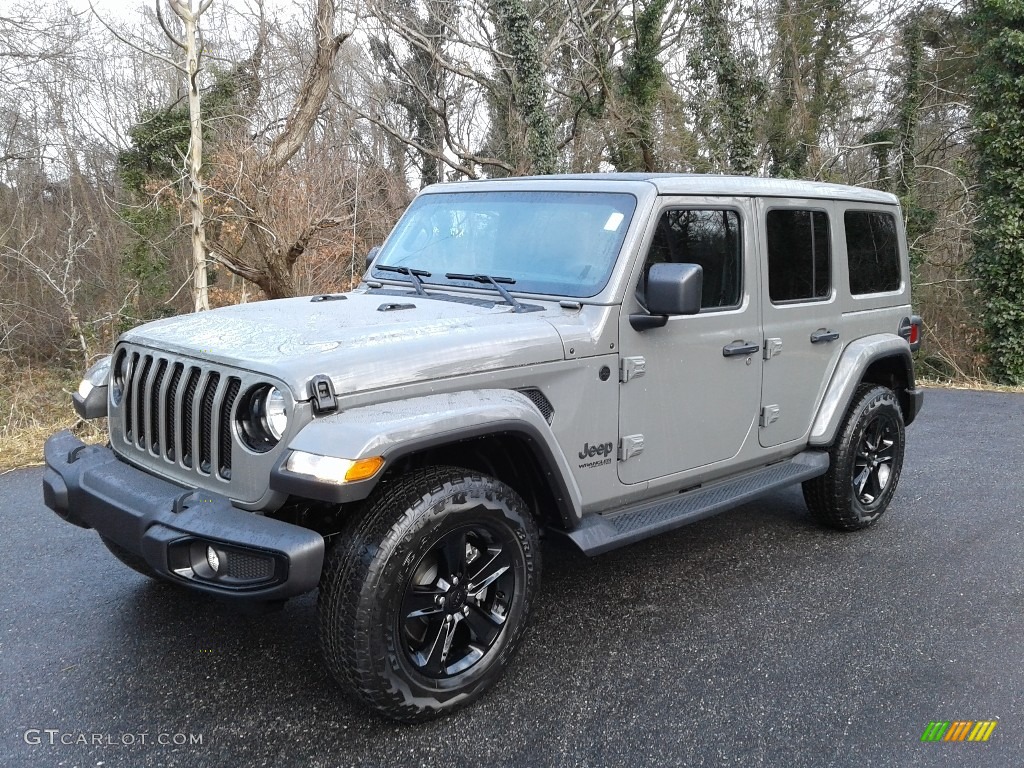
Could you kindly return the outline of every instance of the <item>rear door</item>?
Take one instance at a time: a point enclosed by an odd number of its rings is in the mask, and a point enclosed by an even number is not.
[[[765,448],[800,439],[807,434],[826,385],[837,363],[844,344],[841,309],[835,285],[835,254],[846,251],[836,247],[836,237],[842,232],[835,219],[836,205],[828,201],[761,198],[757,203],[761,241],[764,245],[764,278],[760,287],[764,341],[764,363],[759,424],[759,442]]]

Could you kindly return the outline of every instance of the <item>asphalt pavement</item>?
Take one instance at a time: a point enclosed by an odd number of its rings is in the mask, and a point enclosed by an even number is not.
[[[545,544],[542,591],[528,636],[503,680],[477,704],[443,720],[411,727],[383,720],[340,697],[319,657],[314,595],[290,602],[279,612],[256,617],[137,575],[109,556],[94,533],[65,524],[42,504],[39,468],[0,475],[0,766],[639,766],[1019,766],[1024,764],[1024,395],[929,390],[921,418],[909,429],[905,470],[890,510],[874,529],[849,535],[823,530],[812,524],[796,488],[680,530],[591,560],[554,541]],[[930,721],[998,721],[987,742],[921,742]]]

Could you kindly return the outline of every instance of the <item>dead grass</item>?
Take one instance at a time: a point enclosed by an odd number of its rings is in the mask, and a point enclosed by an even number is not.
[[[77,387],[81,374],[35,366],[13,366],[8,362],[0,361],[0,474],[17,468],[43,464],[43,444],[50,435],[63,429],[70,429],[86,442],[103,442],[106,438],[106,419],[85,422],[78,418],[72,407],[70,395]]]
[[[983,380],[965,378],[950,380],[927,378],[917,378],[917,385],[932,388],[941,388],[959,390],[966,390],[1011,393],[1024,393],[1024,386],[997,385]]]

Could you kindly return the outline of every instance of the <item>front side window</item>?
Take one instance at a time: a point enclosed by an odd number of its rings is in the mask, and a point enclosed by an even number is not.
[[[431,272],[424,282],[475,285],[445,278],[445,273],[482,274],[515,280],[507,286],[512,291],[584,298],[598,294],[608,281],[636,207],[636,199],[629,194],[589,192],[481,191],[421,195],[414,201],[372,265],[404,267]],[[376,278],[405,279],[398,274],[374,269]]]
[[[823,211],[788,209],[776,209],[768,212],[766,224],[767,233],[769,295],[772,302],[777,303],[825,299],[831,294],[831,259],[828,215]]]
[[[739,306],[742,286],[742,256],[739,214],[732,210],[677,209],[665,211],[660,218],[644,267],[644,275],[638,288],[638,298],[644,302],[645,282],[651,265],[659,263],[687,263],[698,264],[703,268],[702,309],[713,309]]]
[[[901,282],[899,257],[898,230],[895,215],[878,211],[845,211],[844,218],[851,294],[858,295],[898,290]]]

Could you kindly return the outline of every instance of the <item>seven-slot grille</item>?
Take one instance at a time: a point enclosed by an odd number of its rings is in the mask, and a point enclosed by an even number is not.
[[[116,428],[123,445],[162,459],[166,463],[207,476],[212,475],[226,481],[231,479],[233,438],[232,411],[243,381],[238,377],[187,361],[178,360],[162,354],[127,348],[115,355],[115,364],[126,354],[128,362],[121,400],[113,406],[120,411],[120,425]]]

